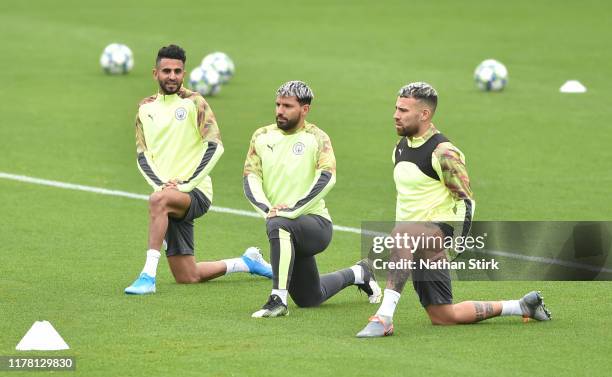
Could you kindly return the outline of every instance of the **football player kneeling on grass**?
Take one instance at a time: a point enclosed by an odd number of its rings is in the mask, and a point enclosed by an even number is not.
[[[397,191],[396,224],[392,236],[409,237],[435,240],[450,237],[456,232],[465,237],[469,231],[474,212],[474,202],[463,154],[431,123],[437,104],[437,91],[427,83],[415,82],[401,88],[396,103],[394,116],[396,133],[401,137],[393,153],[394,177]],[[389,270],[383,301],[375,315],[371,316],[367,325],[358,333],[356,337],[379,337],[393,334],[393,315],[406,281],[412,275],[413,286],[432,323],[436,325],[447,325],[475,323],[495,316],[516,315],[543,321],[550,320],[550,315],[539,292],[532,291],[519,300],[499,301],[469,301],[453,304],[450,273],[448,269],[401,268]],[[390,258],[392,262],[420,260],[436,262],[445,257],[443,243],[434,241],[431,248],[418,251],[409,245],[392,248]]]
[[[379,302],[381,294],[370,265],[363,260],[348,268],[319,276],[315,256],[326,249],[332,238],[332,221],[323,199],[335,184],[336,163],[330,139],[326,133],[305,119],[310,109],[313,93],[307,85],[300,81],[291,81],[284,84],[277,90],[276,103],[276,123],[257,129],[252,137],[244,168],[244,190],[247,198],[253,206],[266,220],[266,231],[270,246],[270,258],[273,270],[273,287],[267,302],[261,309],[253,313],[253,317],[279,317],[287,314],[288,294],[299,307],[318,306],[343,289],[354,284],[366,293],[371,303]]]
[[[235,272],[247,272],[272,278],[271,266],[265,261],[257,248],[250,248],[240,257],[218,261],[196,263],[194,252],[194,220],[202,216],[209,210],[212,199],[212,183],[209,175],[223,152],[219,129],[211,108],[201,94],[186,89],[182,86],[185,73],[185,51],[175,44],[159,49],[153,74],[159,85],[159,92],[141,101],[136,119],[136,139],[138,167],[146,180],[154,190],[149,199],[149,242],[145,265],[140,275],[133,284],[125,289],[125,294],[147,294],[156,292],[156,272],[162,245],[165,239],[168,264],[177,283],[197,283]]]

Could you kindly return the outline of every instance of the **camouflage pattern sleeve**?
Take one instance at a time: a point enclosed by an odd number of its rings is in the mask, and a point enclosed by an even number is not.
[[[315,135],[319,144],[318,159],[316,169],[324,171],[328,171],[335,175],[336,173],[336,161],[333,149],[330,138],[323,130],[317,129]]]
[[[243,177],[243,189],[246,197],[254,208],[264,219],[272,206],[263,189],[263,172],[261,158],[258,154],[256,148],[256,139],[261,133],[265,132],[265,128],[256,131],[252,136],[244,166]]]
[[[198,129],[203,141],[206,142],[210,141],[221,145],[221,136],[219,128],[217,124],[215,116],[210,106],[202,96],[196,94],[194,101],[198,110],[197,113],[197,121]]]
[[[145,98],[139,102],[138,106],[138,110],[136,114],[135,124],[136,142],[137,153],[139,154],[147,151],[147,147],[144,135],[144,131],[142,122],[140,119],[140,107],[145,104],[153,102],[157,96],[153,95],[155,96],[150,96]]]
[[[445,185],[456,199],[473,199],[473,194],[470,186],[470,182],[462,153],[450,143],[441,143],[434,151],[434,155],[438,160],[442,173],[442,179]]]
[[[263,175],[262,164],[261,159],[257,152],[256,147],[256,137],[261,133],[259,129],[253,135],[251,139],[245,162],[244,167],[243,176],[247,176],[250,174],[254,174],[263,180]]]
[[[147,150],[146,142],[144,136],[144,132],[142,123],[140,119],[139,114],[137,114],[136,117],[135,125],[136,139],[136,149],[138,154],[143,153]]]

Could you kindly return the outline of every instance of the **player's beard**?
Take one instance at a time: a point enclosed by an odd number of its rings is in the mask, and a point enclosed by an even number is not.
[[[160,80],[158,80],[160,88],[165,95],[170,95],[174,94],[178,92],[182,85],[182,81],[176,81],[172,82],[169,80],[164,81]],[[168,89],[168,84],[172,84],[176,88],[172,89]]]
[[[418,125],[414,126],[402,126],[399,128],[396,127],[397,134],[400,136],[405,137],[411,137],[415,135],[418,131],[419,129]]]
[[[286,131],[294,129],[298,124],[300,119],[299,116],[295,118],[291,119],[282,117],[277,115],[276,120],[277,127],[284,131]]]

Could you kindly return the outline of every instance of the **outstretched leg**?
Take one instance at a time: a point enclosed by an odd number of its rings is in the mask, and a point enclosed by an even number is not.
[[[428,305],[425,309],[433,325],[444,325],[467,324],[477,322],[500,315],[502,310],[502,302],[465,301],[457,304],[437,305]]]
[[[519,300],[497,301],[465,301],[457,304],[445,305],[429,305],[425,309],[433,325],[439,325],[471,324],[495,317],[512,315],[517,316],[522,316],[526,321],[530,318],[540,321],[546,321],[551,319],[551,315],[545,306],[540,292],[532,291]]]

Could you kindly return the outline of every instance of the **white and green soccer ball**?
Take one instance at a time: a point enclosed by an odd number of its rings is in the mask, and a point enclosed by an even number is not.
[[[487,59],[480,63],[475,70],[474,75],[474,79],[478,88],[484,91],[502,91],[507,84],[508,80],[508,71],[504,64],[494,59]]]
[[[120,74],[125,74],[132,70],[134,63],[133,54],[129,47],[123,44],[113,43],[105,48],[100,58],[100,63],[103,69],[106,73],[115,75]]]
[[[221,88],[221,78],[219,74],[216,70],[209,66],[205,67],[199,66],[192,70],[189,76],[189,81],[188,83],[190,88],[198,92],[204,96],[211,96],[217,94]]]
[[[219,73],[221,80],[222,84],[228,83],[233,76],[235,72],[235,67],[234,63],[230,57],[226,54],[222,52],[214,52],[205,56],[201,64],[202,67],[211,67]]]

